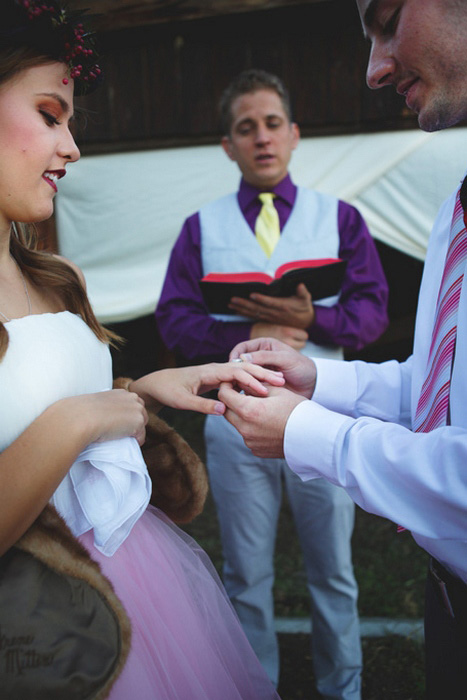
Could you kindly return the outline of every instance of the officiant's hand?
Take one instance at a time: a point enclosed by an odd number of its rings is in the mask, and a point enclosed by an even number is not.
[[[260,322],[252,324],[250,332],[250,340],[266,337],[274,338],[284,343],[295,350],[300,351],[305,345],[308,339],[308,334],[304,330],[291,326],[269,323]]]
[[[314,321],[315,314],[311,295],[304,284],[298,284],[296,294],[289,297],[273,297],[256,293],[250,295],[249,299],[234,297],[230,300],[229,308],[241,315],[247,316],[260,322],[291,327],[304,330],[308,329]]]

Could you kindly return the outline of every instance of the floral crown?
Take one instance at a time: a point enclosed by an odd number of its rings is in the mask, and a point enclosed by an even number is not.
[[[74,80],[75,93],[79,95],[93,90],[102,79],[102,72],[96,62],[96,52],[93,33],[87,31],[81,21],[83,12],[77,11],[71,12],[57,0],[1,0],[0,15],[0,49],[29,46],[44,55],[68,65],[69,77]]]

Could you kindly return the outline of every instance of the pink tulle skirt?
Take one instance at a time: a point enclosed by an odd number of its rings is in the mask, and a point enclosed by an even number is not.
[[[102,555],[94,548],[92,531],[79,538],[112,583],[131,620],[132,628],[132,646],[127,662],[110,695],[111,700],[247,700],[278,699],[276,693],[250,646],[209,558],[189,536],[178,528],[160,511],[150,506],[112,558]]]

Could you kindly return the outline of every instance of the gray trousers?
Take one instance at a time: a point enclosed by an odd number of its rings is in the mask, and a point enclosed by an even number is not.
[[[303,554],[311,603],[312,639],[312,658],[319,692],[327,699],[360,700],[361,678],[361,653],[357,599],[358,592],[351,559],[351,538],[354,522],[354,505],[343,489],[333,486],[322,478],[303,483],[288,467],[283,459],[260,459],[250,452],[237,432],[225,419],[208,415],[205,430],[207,461],[211,489],[218,513],[224,557],[224,585],[252,646],[272,681],[277,687],[279,672],[278,645],[274,625],[273,585],[274,581],[274,553],[277,525],[284,484],[290,502]]]

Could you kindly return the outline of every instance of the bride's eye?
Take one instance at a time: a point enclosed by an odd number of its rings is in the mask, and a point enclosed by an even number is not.
[[[45,110],[43,109],[38,110],[43,117],[47,124],[51,125],[49,126],[55,125],[59,125],[60,123],[56,117]]]

